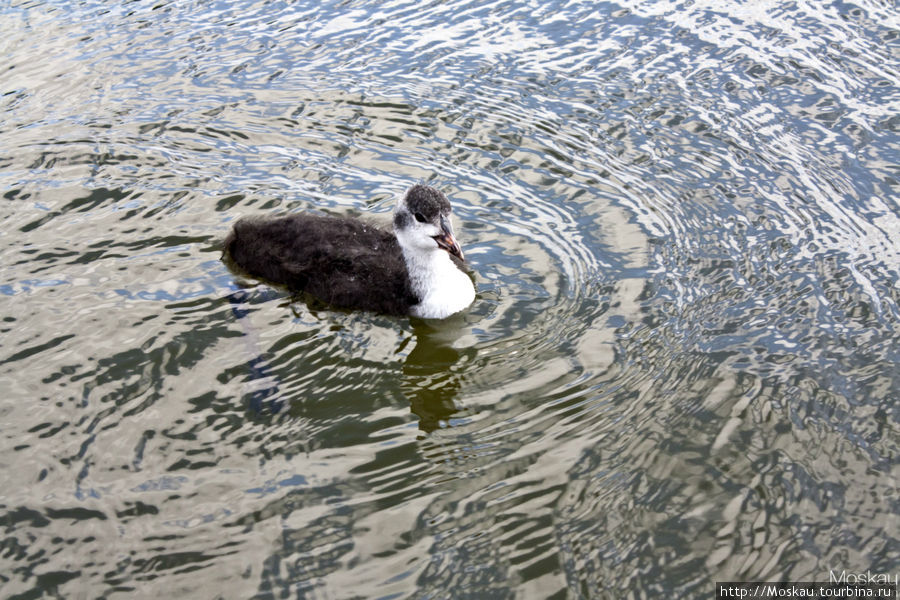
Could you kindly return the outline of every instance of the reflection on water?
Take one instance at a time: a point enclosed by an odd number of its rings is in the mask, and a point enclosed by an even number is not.
[[[896,492],[900,245],[897,13],[885,3],[528,3],[450,1],[433,3],[182,4],[22,3],[0,9],[6,63],[0,94],[3,337],[0,346],[2,587],[6,597],[172,595],[223,597],[711,597],[716,580],[828,580],[830,570],[893,574],[899,561]],[[331,310],[234,276],[220,261],[220,243],[236,218],[248,214],[309,211],[388,221],[394,199],[417,180],[440,187],[453,199],[458,235],[477,278],[478,297],[470,311],[440,324]]]

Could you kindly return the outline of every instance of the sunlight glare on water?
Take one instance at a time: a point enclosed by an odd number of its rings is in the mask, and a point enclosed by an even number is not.
[[[57,3],[37,0],[0,7],[4,69],[0,81],[0,161],[3,336],[0,345],[0,524],[0,587],[5,597],[196,597],[711,598],[717,581],[828,581],[831,571],[890,573],[900,564],[897,491],[900,289],[900,74],[900,13],[885,2],[468,2]],[[363,217],[387,225],[397,197],[416,181],[442,188],[453,201],[456,230],[477,282],[478,296],[469,311],[440,323],[330,310],[231,272],[220,259],[221,241],[240,216],[305,212]]]

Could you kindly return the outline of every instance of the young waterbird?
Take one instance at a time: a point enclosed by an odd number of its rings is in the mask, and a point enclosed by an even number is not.
[[[286,286],[293,291],[307,293],[338,309],[362,310],[395,315],[409,315],[429,319],[442,319],[465,309],[474,301],[475,291],[472,281],[463,268],[463,253],[454,235],[450,219],[451,206],[446,196],[435,188],[416,184],[398,201],[393,217],[393,232],[386,231],[357,219],[297,214],[273,219],[249,218],[238,220],[225,242],[225,250],[235,264],[252,276]]]

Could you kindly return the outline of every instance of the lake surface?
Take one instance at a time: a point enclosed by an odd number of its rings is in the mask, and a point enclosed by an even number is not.
[[[9,598],[713,598],[716,581],[828,581],[831,572],[900,572],[900,13],[893,2],[547,1],[349,2],[16,2],[0,4],[3,64],[0,79],[0,319],[0,596]],[[453,200],[456,231],[476,278],[479,295],[469,312],[440,323],[328,310],[232,273],[220,260],[220,242],[241,215],[305,212],[359,216],[387,224],[396,199],[416,181],[438,186]]]

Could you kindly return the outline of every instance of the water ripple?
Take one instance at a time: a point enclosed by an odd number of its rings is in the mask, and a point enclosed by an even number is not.
[[[897,194],[898,17],[887,3],[548,2],[390,1],[375,7],[360,2],[221,4],[20,3],[3,9],[0,24],[6,43],[0,171],[4,308],[0,373],[3,453],[3,590],[14,596],[194,592],[245,597],[303,596],[708,597],[715,580],[825,580],[830,568],[889,573],[898,559],[890,523],[897,511],[889,483],[896,458],[900,252]],[[468,313],[439,325],[331,310],[233,276],[219,260],[219,243],[233,221],[245,214],[307,211],[356,216],[387,224],[396,198],[420,180],[442,188],[453,200],[458,232],[477,280],[478,298]]]

